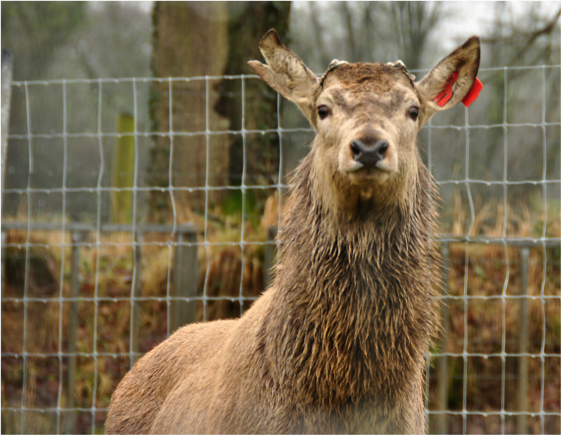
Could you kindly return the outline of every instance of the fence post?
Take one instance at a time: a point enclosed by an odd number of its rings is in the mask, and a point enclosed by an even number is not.
[[[6,177],[6,161],[8,154],[8,133],[10,125],[10,104],[12,96],[12,76],[13,56],[11,50],[2,50],[0,53],[0,221],[2,220],[4,208],[4,181]],[[3,344],[3,340],[4,289],[5,253],[6,238],[6,234],[3,230],[0,234],[0,349],[2,349]]]
[[[521,307],[520,320],[519,353],[523,354],[528,352],[528,340],[529,336],[528,325],[528,302],[526,297],[527,293],[530,248],[521,248],[521,284],[520,295],[522,296],[520,300]],[[528,356],[520,356],[519,363],[518,407],[518,412],[527,412],[528,380]],[[527,415],[520,413],[517,417],[517,433],[522,434],[527,433]]]
[[[448,363],[447,356],[440,356],[436,362],[437,388],[437,398],[436,409],[440,411],[446,411],[448,404]],[[448,288],[448,273],[450,262],[449,242],[442,242],[441,248],[442,258],[442,295],[446,297],[449,293]],[[440,342],[440,353],[446,353],[447,349],[448,334],[449,328],[449,312],[448,301],[444,301],[442,305],[442,334]],[[448,433],[447,422],[448,418],[447,414],[438,414],[436,420],[436,433],[444,434]]]
[[[132,188],[134,181],[135,143],[133,134],[135,129],[135,119],[131,114],[121,113],[118,117],[117,122],[118,136],[116,142],[113,156],[112,177],[112,187],[120,189]],[[132,223],[133,192],[129,190],[112,190],[110,196],[112,203],[112,214],[114,223]]]
[[[131,344],[130,342],[131,350],[131,366],[138,360],[140,324],[140,301],[136,300],[141,296],[141,281],[142,255],[141,244],[143,239],[141,232],[137,231],[134,235],[135,240],[134,249],[134,259],[135,263],[134,274],[134,287],[132,290],[132,299],[131,314],[132,318],[131,323]]]
[[[67,409],[72,410],[75,406],[74,394],[75,390],[76,374],[77,358],[75,354],[77,350],[78,307],[78,301],[74,299],[79,298],[79,274],[80,244],[85,238],[85,233],[77,231],[71,232],[72,244],[71,275],[71,300],[69,310],[69,329],[67,347],[68,353],[67,386]],[[76,415],[74,411],[68,411],[65,426],[65,433],[70,434],[76,433]]]
[[[178,298],[193,298],[197,296],[198,272],[198,259],[196,241],[196,232],[192,226],[183,226],[178,228],[178,237],[175,255],[173,297]],[[176,300],[172,300],[170,304],[170,334],[185,324],[196,322],[197,301]]]
[[[271,226],[267,228],[267,232],[265,248],[264,257],[264,270],[265,290],[269,287],[272,282],[272,270],[275,260],[275,254],[276,246],[273,242],[275,241],[277,235],[278,229],[276,226]]]
[[[6,231],[0,231],[0,352],[2,351],[4,344],[4,284],[6,280]]]
[[[4,181],[6,173],[6,160],[8,156],[8,133],[10,126],[10,105],[12,97],[12,69],[14,57],[10,50],[2,50],[0,53],[0,219],[4,210]]]

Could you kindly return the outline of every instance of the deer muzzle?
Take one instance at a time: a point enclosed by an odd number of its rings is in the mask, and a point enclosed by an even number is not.
[[[371,145],[360,139],[357,139],[352,141],[350,145],[353,159],[354,161],[359,163],[366,168],[377,168],[378,162],[383,161],[389,146],[388,142],[381,138]]]

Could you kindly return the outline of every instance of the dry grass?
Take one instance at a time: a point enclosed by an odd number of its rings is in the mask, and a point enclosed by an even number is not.
[[[243,223],[245,241],[264,241],[267,227],[278,222],[278,199],[272,198],[267,203],[261,223],[243,221],[236,215],[208,221],[207,240],[220,246],[199,247],[199,265],[198,287],[202,296],[206,280],[206,296],[224,296],[224,301],[198,303],[198,318],[202,319],[204,309],[208,320],[238,316],[251,305],[245,300],[243,307],[234,299],[240,296],[258,296],[264,289],[263,271],[264,249],[263,245],[245,245],[243,251],[238,244]],[[45,298],[46,302],[2,302],[2,352],[22,353],[23,349],[24,317],[27,311],[27,333],[26,352],[55,353],[67,350],[67,334],[70,304],[48,301],[53,297],[70,295],[70,249],[51,248],[33,247],[29,249],[28,296]],[[463,353],[466,333],[468,353],[501,353],[504,339],[506,353],[518,352],[520,300],[499,297],[489,299],[449,300],[451,319],[447,352]],[[448,287],[451,296],[486,296],[517,295],[520,291],[519,248],[489,245],[457,243],[451,245]],[[471,234],[492,237],[541,237],[545,220],[547,237],[561,237],[561,226],[558,210],[551,204],[546,217],[528,206],[515,210],[498,203],[476,204],[474,217],[458,193],[453,209],[442,214],[454,217],[441,231],[462,236],[471,228]],[[528,292],[536,300],[529,300],[529,353],[539,354],[545,342],[545,353],[561,355],[561,303],[560,299],[540,300],[539,295],[560,295],[560,249],[531,249]],[[109,242],[118,246],[82,247],[80,261],[80,297],[130,298],[133,273],[133,251],[130,234],[102,235],[101,243]],[[130,341],[130,301],[84,301],[79,303],[78,352],[103,352],[128,354]],[[77,379],[74,395],[76,406],[106,408],[113,390],[130,366],[129,357],[99,356],[97,360],[92,357],[79,357]],[[46,408],[56,406],[61,385],[61,407],[67,403],[65,390],[67,360],[56,357],[39,358],[31,357],[27,359],[26,407]],[[503,363],[500,357],[482,358],[468,358],[468,375],[465,394],[468,410],[500,410]],[[144,246],[142,265],[142,297],[165,297],[173,270],[173,249],[166,245],[170,235],[154,235],[144,240],[162,244]],[[152,300],[141,302],[140,350],[145,353],[166,338],[168,305],[165,301]],[[2,357],[2,406],[19,408],[21,404],[24,369],[21,358]],[[6,248],[7,274],[3,297],[22,297],[25,266],[25,248]],[[544,411],[560,412],[561,372],[558,358],[544,358]],[[462,410],[464,397],[463,358],[450,358],[449,385],[449,409]],[[517,358],[506,357],[504,362],[505,380],[505,410],[516,410]],[[541,405],[542,360],[530,358],[530,412],[538,412]],[[30,414],[24,430],[30,432],[51,432],[56,430],[56,415]],[[492,433],[501,430],[501,419],[469,416],[467,422],[468,432]],[[68,236],[58,232],[35,232],[29,236],[29,242],[50,245],[70,242]],[[2,432],[20,431],[19,414],[4,411]],[[91,412],[79,413],[78,430],[85,433],[91,429]],[[24,244],[28,235],[21,231],[9,231],[7,243]],[[559,418],[546,418],[546,431],[560,433]],[[450,418],[450,431],[462,431],[462,418]],[[539,419],[529,419],[532,432],[542,431]],[[205,221],[199,216],[190,213],[189,218],[202,229]],[[96,425],[102,432],[105,413],[96,414]],[[432,403],[436,377],[431,373],[430,397]],[[507,417],[507,432],[514,429],[514,420]]]

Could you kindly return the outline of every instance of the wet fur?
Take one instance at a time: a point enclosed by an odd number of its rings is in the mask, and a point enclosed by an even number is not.
[[[284,242],[276,282],[241,319],[186,326],[139,361],[121,383],[114,395],[106,428],[107,433],[254,433],[417,433],[424,432],[424,405],[423,394],[425,357],[433,327],[433,308],[430,298],[436,260],[429,245],[433,218],[430,175],[424,166],[416,179],[410,181],[411,194],[404,200],[382,206],[357,198],[351,214],[325,208],[317,199],[323,189],[313,164],[314,149],[297,171],[289,212],[283,222],[280,239]]]

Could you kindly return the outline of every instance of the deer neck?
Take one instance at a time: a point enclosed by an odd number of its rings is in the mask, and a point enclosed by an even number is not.
[[[323,193],[315,183],[323,181],[313,177],[313,161],[309,156],[297,171],[290,207],[279,234],[283,246],[275,284],[280,298],[278,324],[270,326],[273,333],[279,335],[276,360],[292,366],[292,370],[283,370],[284,381],[308,389],[310,400],[319,400],[328,403],[352,401],[372,395],[387,399],[387,406],[406,389],[412,373],[419,372],[419,364],[426,349],[431,329],[431,256],[429,239],[433,214],[429,197],[422,197],[420,184],[415,186],[414,205],[398,202],[377,208],[373,202],[359,197],[347,198],[356,207],[351,214],[343,215],[339,209],[327,206],[319,198]]]

